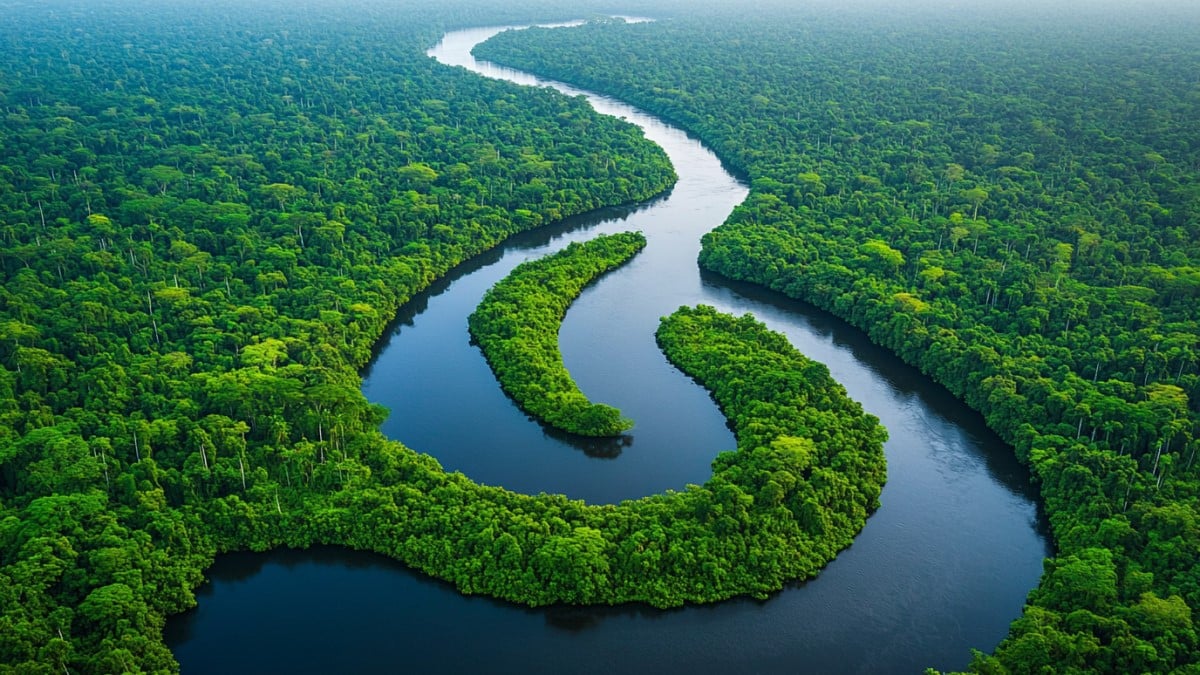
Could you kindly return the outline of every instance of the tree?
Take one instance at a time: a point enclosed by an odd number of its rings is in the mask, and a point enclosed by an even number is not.
[[[158,190],[160,195],[165,195],[171,184],[176,183],[184,179],[185,175],[182,171],[175,167],[159,164],[147,169],[144,169],[142,173],[151,186]]]
[[[988,199],[989,193],[985,190],[979,187],[975,187],[963,191],[962,195],[973,207],[973,211],[972,220],[976,220],[978,214],[979,206]]]
[[[287,205],[303,194],[303,190],[293,185],[286,183],[273,183],[261,186],[259,190],[265,196],[276,201],[280,211],[285,211]]]
[[[425,163],[417,162],[400,168],[396,170],[397,175],[403,183],[411,189],[421,192],[427,192],[434,182],[438,180],[439,174],[432,168]]]

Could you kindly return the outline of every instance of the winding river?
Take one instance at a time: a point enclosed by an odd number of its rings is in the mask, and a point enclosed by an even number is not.
[[[1002,639],[1039,576],[1048,545],[1027,473],[976,413],[851,327],[819,310],[775,294],[705,274],[695,264],[701,235],[721,223],[748,192],[708,149],[682,131],[621,102],[472,59],[470,49],[503,27],[450,32],[429,53],[434,59],[487,76],[586,96],[600,112],[627,118],[666,150],[680,177],[670,194],[632,208],[604,210],[522,235],[462,266],[406,306],[364,376],[364,393],[394,411],[384,431],[478,481],[527,492],[558,492],[595,502],[615,502],[707,480],[711,458],[736,443],[708,394],[668,364],[652,339],[659,318],[683,304],[705,303],[733,313],[751,312],[832,373],[889,430],[888,477],[881,506],[856,540],[815,579],[788,588],[766,601],[739,600],[663,612],[640,606],[530,609],[461,594],[381,556],[331,549],[222,556],[209,572],[212,583],[198,591],[199,607],[168,622],[166,638],[186,672],[475,671],[649,672],[918,672],[925,667],[965,668],[971,647],[990,650]],[[566,438],[529,419],[502,393],[478,349],[469,344],[465,320],[487,289],[519,263],[597,234],[636,229],[647,235],[648,247],[630,263],[589,288],[570,309],[559,336],[566,364],[588,398],[619,407],[637,426],[617,442]]]

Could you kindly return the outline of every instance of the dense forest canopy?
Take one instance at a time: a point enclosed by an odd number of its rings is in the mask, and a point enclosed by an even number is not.
[[[706,237],[700,265],[732,278],[753,281],[815,303],[849,320],[977,408],[1030,466],[1039,482],[1059,550],[1009,637],[993,657],[981,655],[973,666],[982,670],[1080,667],[1116,671],[1194,668],[1200,655],[1191,610],[1200,606],[1200,463],[1200,317],[1200,114],[1200,18],[1195,11],[1136,16],[1107,7],[1076,14],[1008,16],[984,10],[909,17],[810,13],[697,15],[644,26],[599,21],[580,30],[502,35],[476,49],[480,56],[618,95],[693,130],[753,181],[752,194],[723,227]]]

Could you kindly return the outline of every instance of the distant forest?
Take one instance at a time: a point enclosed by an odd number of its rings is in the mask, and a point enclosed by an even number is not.
[[[685,4],[598,6],[366,3],[97,2],[0,0],[0,516],[0,672],[177,671],[161,636],[166,617],[195,605],[194,591],[217,553],[327,543],[381,552],[463,589],[525,604],[642,602],[662,607],[768,593],[816,571],[860,529],[883,485],[882,431],[828,375],[755,322],[696,308],[666,318],[658,338],[669,358],[713,392],[738,434],[739,450],[718,456],[707,484],[607,507],[478,485],[378,432],[387,411],[363,398],[359,373],[398,307],[456,265],[523,231],[598,207],[642,201],[669,188],[675,175],[664,154],[629,124],[597,115],[581,100],[486,80],[433,62],[423,54],[446,28],[551,19],[614,10],[664,19],[639,26],[603,19],[578,29],[503,34],[478,49],[487,58],[613,94],[688,128],[752,183],[751,197],[705,240],[700,266],[809,301],[851,322],[978,410],[1034,473],[1057,548],[1005,642],[971,662],[975,672],[1164,671],[1200,668],[1193,609],[1200,606],[1200,139],[1200,16],[1178,9],[1132,17],[1092,10],[1015,13],[759,5],[754,11]],[[810,416],[808,401],[839,412]]]

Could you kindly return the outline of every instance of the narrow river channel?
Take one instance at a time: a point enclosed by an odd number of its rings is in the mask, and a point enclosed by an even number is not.
[[[990,651],[1002,638],[1040,574],[1048,545],[1027,473],[976,413],[845,323],[800,302],[701,273],[696,263],[701,235],[720,224],[748,192],[709,150],[680,129],[618,101],[473,59],[471,48],[504,28],[455,30],[428,52],[433,59],[495,78],[586,96],[599,112],[626,118],[667,151],[680,179],[670,194],[631,208],[606,210],[518,236],[494,251],[466,264],[405,307],[364,376],[364,394],[394,411],[385,433],[478,481],[529,493],[558,492],[593,502],[616,502],[706,481],[712,457],[736,444],[708,394],[668,364],[652,338],[658,319],[681,305],[704,303],[735,314],[751,312],[829,370],[888,430],[888,480],[877,511],[857,539],[814,580],[788,588],[764,602],[741,600],[665,612],[642,607],[528,609],[483,598],[468,597],[379,556],[332,549],[223,556],[209,572],[212,583],[198,591],[199,608],[169,621],[166,638],[186,672],[327,671],[564,672],[920,672],[924,667],[965,668],[972,647]],[[479,350],[469,343],[465,320],[487,289],[519,263],[600,233],[642,230],[649,246],[630,263],[589,288],[572,307],[559,334],[566,365],[590,399],[619,407],[637,426],[619,442],[566,438],[529,419],[501,392]]]

